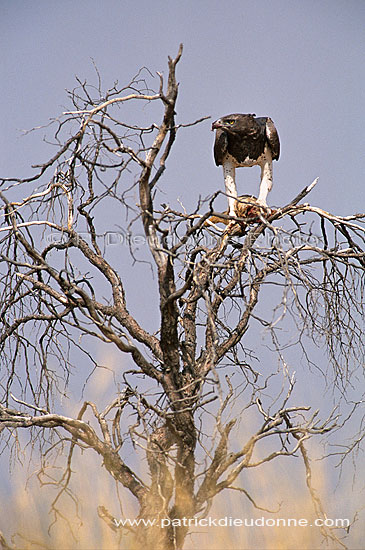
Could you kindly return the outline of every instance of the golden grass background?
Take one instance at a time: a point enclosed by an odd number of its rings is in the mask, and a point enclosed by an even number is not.
[[[0,523],[0,528],[8,542],[18,549],[71,550],[133,550],[130,537],[124,530],[115,532],[98,516],[97,508],[104,505],[115,518],[135,518],[138,512],[135,500],[121,487],[117,488],[115,482],[102,466],[101,458],[92,450],[75,451],[72,467],[73,472],[71,486],[77,501],[65,493],[56,504],[59,510],[56,523],[50,509],[59,489],[51,485],[40,486],[37,474],[40,465],[34,460],[28,462],[25,448],[23,464],[16,462],[11,474],[4,470],[2,476],[10,476],[10,488],[2,495]],[[234,491],[226,491],[217,496],[208,515],[215,518],[229,517],[238,518],[306,518],[311,523],[315,518],[314,510],[305,481],[305,470],[301,459],[283,457],[257,468],[245,470],[240,477],[241,485],[254,497],[257,504],[274,512],[265,512],[255,509],[244,494]],[[184,550],[313,550],[321,548],[340,548],[339,544],[324,545],[319,527],[223,527],[197,528],[193,527],[186,539]],[[338,478],[323,460],[312,463],[314,482],[329,517],[353,519],[354,511],[363,509],[363,493],[350,474],[342,477],[336,491],[334,491]],[[103,404],[103,396],[108,394],[113,379],[111,371],[100,369],[93,378],[87,392],[90,399]],[[352,550],[365,548],[363,541],[365,529],[360,517],[350,528],[348,547]],[[49,463],[49,473],[61,475],[63,463]],[[246,423],[242,423],[236,436],[243,440]],[[127,463],[133,468],[134,455],[131,450]],[[79,405],[70,407],[69,414],[76,415]],[[143,462],[136,467],[137,472],[144,468]],[[342,536],[339,530],[336,535]]]

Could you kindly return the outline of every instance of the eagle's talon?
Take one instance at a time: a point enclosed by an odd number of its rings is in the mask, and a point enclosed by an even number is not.
[[[257,206],[262,208],[266,210],[270,209],[269,208],[266,202],[267,201],[263,201],[259,199],[257,199],[256,204],[257,202]]]

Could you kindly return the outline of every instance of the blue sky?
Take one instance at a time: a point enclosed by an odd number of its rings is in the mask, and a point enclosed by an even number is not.
[[[42,134],[20,138],[22,130],[47,123],[50,118],[58,115],[66,104],[65,88],[71,89],[75,85],[74,75],[96,81],[91,57],[99,69],[106,87],[115,81],[124,82],[143,65],[154,71],[166,71],[167,54],[175,55],[180,41],[184,43],[184,56],[178,68],[178,78],[181,84],[178,105],[178,122],[186,122],[209,114],[214,119],[231,112],[254,112],[260,116],[271,115],[279,130],[282,144],[282,158],[275,164],[274,187],[268,199],[271,204],[284,204],[316,176],[320,176],[320,183],[310,200],[328,210],[343,214],[358,208],[362,191],[364,83],[364,46],[365,3],[361,1],[235,1],[163,2],[107,0],[69,1],[38,0],[34,2],[14,0],[0,3],[2,128],[0,142],[2,173],[8,175],[29,174],[29,165],[46,159],[48,150],[41,142]],[[213,134],[208,121],[200,126],[180,133],[165,182],[173,196],[178,196],[191,207],[198,193],[210,194],[222,186],[221,168],[216,168],[212,159]],[[238,189],[240,193],[257,191],[258,167],[238,171]]]
[[[76,86],[75,75],[96,84],[93,59],[102,77],[105,90],[117,80],[123,85],[143,66],[167,74],[167,55],[175,56],[180,42],[184,43],[184,54],[176,72],[180,85],[177,107],[177,123],[186,123],[207,115],[213,117],[199,125],[179,131],[166,171],[160,183],[164,201],[177,209],[183,204],[188,211],[194,210],[200,195],[206,197],[223,188],[222,169],[215,166],[212,151],[214,137],[210,123],[221,116],[233,112],[255,113],[259,116],[271,116],[278,128],[281,141],[281,157],[274,165],[274,185],[267,204],[280,206],[287,203],[318,175],[319,183],[308,198],[311,204],[342,216],[363,210],[365,193],[363,184],[365,79],[364,49],[365,1],[266,0],[246,1],[162,1],[96,0],[0,1],[0,21],[2,122],[0,136],[0,163],[2,175],[24,177],[33,173],[31,165],[46,161],[55,151],[42,140],[44,136],[53,137],[49,128],[23,136],[25,130],[44,125],[70,107],[65,90]],[[237,186],[239,194],[258,193],[259,167],[237,169]],[[135,269],[131,278],[132,285],[146,277],[146,272]],[[109,217],[105,229],[113,231],[121,219]],[[148,109],[142,112],[147,125],[155,122]],[[129,300],[138,307],[141,297],[134,294]],[[226,203],[222,196],[220,205],[225,209]]]

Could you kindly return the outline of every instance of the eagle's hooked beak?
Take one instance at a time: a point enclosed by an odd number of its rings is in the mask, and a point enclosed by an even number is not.
[[[214,122],[213,121],[212,127],[212,131],[214,130],[222,127],[222,124],[221,119],[219,119]]]

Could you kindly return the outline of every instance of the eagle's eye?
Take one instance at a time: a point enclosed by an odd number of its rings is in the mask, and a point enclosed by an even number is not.
[[[235,121],[233,120],[229,120],[228,119],[227,124],[231,125],[234,124]]]

